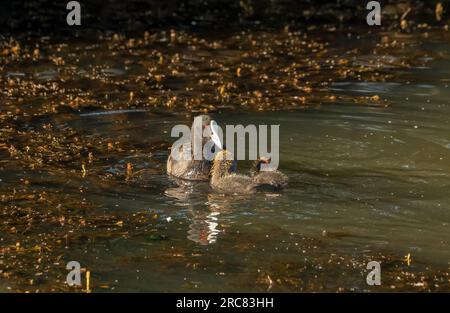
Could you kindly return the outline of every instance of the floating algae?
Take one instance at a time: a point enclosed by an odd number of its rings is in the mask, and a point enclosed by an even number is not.
[[[141,290],[268,291],[449,291],[449,266],[424,261],[423,250],[434,248],[448,252],[446,213],[438,209],[446,206],[447,181],[440,180],[447,165],[448,130],[426,113],[444,110],[448,103],[448,49],[449,35],[444,8],[438,4],[432,12],[440,23],[436,26],[415,23],[413,16],[418,11],[395,5],[385,6],[392,24],[369,33],[331,19],[337,16],[348,22],[353,12],[336,13],[334,6],[318,6],[316,10],[300,10],[302,16],[283,11],[294,19],[282,26],[264,27],[246,20],[261,14],[260,8],[245,4],[236,10],[240,22],[224,30],[181,27],[165,27],[132,32],[97,31],[92,38],[71,42],[56,36],[0,36],[0,290],[25,291]],[[170,126],[185,123],[200,112],[210,112],[230,122],[286,124],[295,117],[294,126],[283,134],[284,147],[290,146],[283,165],[292,177],[293,189],[278,197],[264,195],[249,202],[212,195],[207,186],[179,186],[166,177],[164,167],[171,141]],[[67,261],[78,260],[92,274],[89,285],[75,290],[65,284]],[[378,259],[383,265],[383,285],[374,289],[365,284],[366,264]],[[366,224],[363,233],[352,218],[379,222],[380,230],[393,229],[389,236],[403,238],[401,247]],[[411,242],[411,225],[423,233],[435,226],[433,245]],[[314,25],[295,24],[296,19],[325,19],[326,23]],[[36,22],[54,28],[44,16],[38,15]],[[422,224],[414,218],[425,211],[431,211]],[[426,152],[397,148],[417,144]],[[212,10],[198,21],[205,24],[216,11]],[[421,99],[419,110],[411,104],[415,96]],[[440,129],[445,136],[427,136]],[[355,229],[340,229],[349,222]],[[441,218],[437,223],[431,218],[434,214]],[[155,284],[163,277],[167,284]]]

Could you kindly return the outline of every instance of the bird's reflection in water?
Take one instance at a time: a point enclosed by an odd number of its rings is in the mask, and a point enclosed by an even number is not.
[[[217,194],[212,191],[207,183],[192,182],[177,180],[173,180],[178,186],[165,189],[165,195],[174,199],[176,205],[188,207],[192,216],[187,234],[187,238],[192,241],[201,245],[215,244],[219,238],[219,234],[223,233],[219,226],[224,223],[223,214],[232,210],[230,203],[223,195]]]
[[[218,235],[221,232],[218,228],[218,216],[221,214],[218,212],[210,212],[208,213],[198,213],[193,215],[192,221],[189,226],[188,234],[187,238],[199,244],[204,245],[212,244],[216,243]]]
[[[175,199],[175,204],[181,206],[190,206],[193,199],[194,192],[196,185],[193,183],[188,181],[184,181],[180,179],[172,178],[174,179],[170,179],[177,185],[174,187],[170,187],[165,190],[164,194],[169,197]]]

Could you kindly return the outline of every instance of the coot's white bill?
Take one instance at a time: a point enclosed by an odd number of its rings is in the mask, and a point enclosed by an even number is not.
[[[219,149],[223,149],[223,145],[220,139],[219,132],[219,127],[217,123],[213,120],[212,119],[210,123],[211,133],[211,138],[215,144]]]

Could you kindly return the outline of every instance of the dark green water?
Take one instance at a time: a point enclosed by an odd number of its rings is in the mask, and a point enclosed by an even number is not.
[[[23,155],[17,158],[3,150],[0,173],[1,190],[5,195],[14,191],[35,194],[45,191],[47,199],[4,200],[2,244],[2,264],[8,264],[8,271],[22,278],[16,285],[5,276],[0,285],[19,290],[35,289],[78,290],[65,287],[65,263],[75,259],[92,272],[91,286],[97,291],[251,291],[422,290],[423,281],[438,274],[437,286],[424,286],[447,291],[450,256],[449,208],[450,132],[450,76],[448,36],[439,33],[435,39],[420,43],[420,54],[407,66],[391,65],[405,56],[386,53],[381,56],[363,53],[353,60],[354,66],[382,67],[384,79],[362,80],[342,77],[316,90],[334,95],[338,101],[314,100],[315,89],[306,104],[275,111],[239,109],[239,99],[233,97],[234,89],[230,88],[231,97],[210,114],[221,124],[280,124],[280,169],[290,177],[289,188],[279,193],[260,193],[248,197],[226,196],[213,192],[207,183],[180,184],[165,175],[165,162],[171,142],[170,129],[178,123],[190,124],[191,115],[136,105],[108,107],[110,103],[126,103],[129,89],[133,90],[139,73],[136,62],[128,66],[109,67],[106,77],[121,77],[124,88],[113,86],[114,79],[101,89],[98,82],[71,78],[95,95],[79,93],[87,102],[83,110],[43,114],[13,127],[31,132],[48,124],[67,141],[54,151],[64,151],[89,141],[90,148],[74,159],[54,161],[51,155],[35,170]],[[54,75],[71,76],[68,64],[53,72],[44,62],[42,71],[13,63],[5,66],[3,77],[11,76],[13,66],[19,72],[34,73],[33,80],[58,80]],[[378,259],[386,271],[382,286],[375,289],[365,284],[366,263]],[[209,56],[240,64],[243,57],[234,50],[185,52],[192,59]],[[46,98],[19,99],[4,94],[5,106],[10,111],[23,99],[25,106],[38,107],[50,99],[59,102],[60,93],[50,93]],[[27,228],[9,218],[17,209],[10,209],[9,204],[31,211],[35,221]],[[145,48],[104,60],[106,64],[144,58]],[[167,82],[171,90],[182,100],[191,77]],[[15,137],[6,143],[24,151],[26,145],[35,146],[31,139]],[[50,248],[38,253],[14,250],[15,240],[30,250],[36,243]],[[147,97],[166,97],[161,88],[136,94],[143,103]],[[127,162],[133,164],[133,171],[139,174],[132,179],[125,179],[124,174]],[[276,97],[293,99],[292,90],[262,102],[278,101]],[[346,50],[337,43],[330,48],[334,53],[344,55]],[[72,129],[83,142],[63,134],[66,129]],[[90,67],[82,57],[76,74]],[[319,82],[330,73],[325,70],[312,78]],[[95,151],[93,163],[87,162],[87,151]],[[277,64],[288,63],[289,57],[278,56]],[[413,260],[409,267],[402,258],[409,254]],[[82,178],[81,163],[86,163],[87,175]],[[180,48],[160,43],[162,50]],[[94,107],[88,107],[91,96],[98,101]],[[45,278],[40,282],[36,273],[41,271]],[[115,146],[108,152],[105,145],[110,142]],[[245,171],[249,166],[244,161],[240,170]],[[44,210],[51,212],[51,218],[45,217]],[[410,46],[404,52],[409,59]],[[379,101],[368,98],[378,95]]]

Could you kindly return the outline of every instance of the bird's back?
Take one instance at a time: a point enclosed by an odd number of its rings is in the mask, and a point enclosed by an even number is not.
[[[261,171],[257,174],[253,176],[253,181],[259,188],[272,189],[281,189],[286,187],[288,183],[288,178],[286,175],[279,171],[275,170],[276,171]]]

